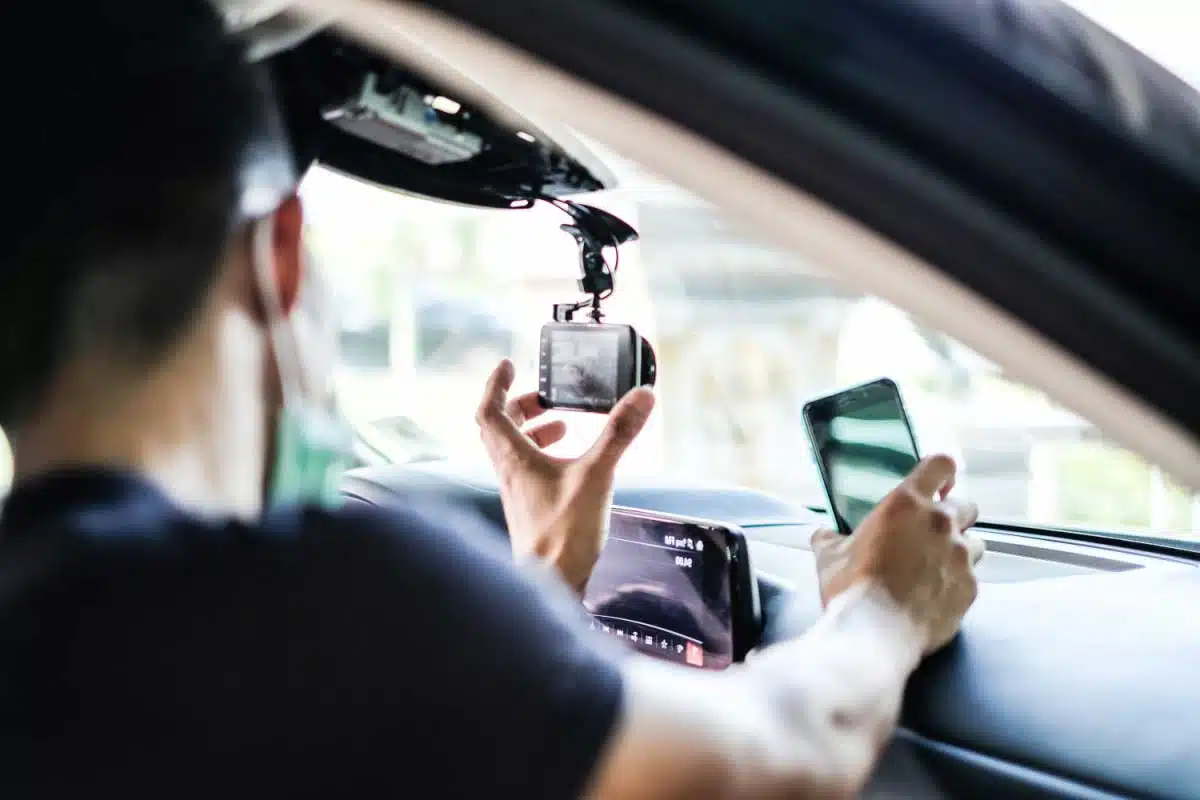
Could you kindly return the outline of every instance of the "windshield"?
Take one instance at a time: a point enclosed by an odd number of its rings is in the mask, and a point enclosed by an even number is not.
[[[826,505],[799,413],[806,399],[872,377],[889,376],[900,385],[922,452],[949,452],[963,465],[962,485],[990,520],[1179,536],[1200,535],[1200,505],[1157,470],[1105,440],[1091,424],[1005,376],[997,366],[889,304],[840,285],[815,265],[760,242],[697,199],[618,160],[621,189],[583,198],[632,223],[641,240],[622,248],[615,295],[606,304],[609,321],[633,324],[657,349],[659,406],[652,422],[622,464],[625,472],[761,489],[803,506]],[[448,459],[483,462],[483,452],[473,418],[484,379],[500,358],[511,357],[517,365],[517,391],[536,389],[538,336],[555,303],[577,299],[578,257],[574,241],[557,227],[568,219],[555,208],[480,211],[412,198],[318,169],[304,184],[314,258],[338,288],[343,315],[343,361],[337,387],[344,409],[371,443],[394,461]],[[553,411],[567,421],[570,434],[554,451],[571,455],[591,442],[604,420],[596,415]]]

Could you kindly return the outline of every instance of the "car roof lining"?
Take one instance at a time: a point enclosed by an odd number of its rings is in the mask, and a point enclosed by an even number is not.
[[[718,206],[744,224],[814,262],[856,289],[877,295],[942,330],[1003,367],[1011,376],[1043,391],[1055,401],[1089,419],[1115,441],[1159,465],[1189,487],[1200,489],[1200,447],[1191,434],[1121,387],[979,295],[843,213],[673,123],[435,11],[408,4],[386,4],[370,0],[300,0],[302,12],[320,15],[338,13],[337,26],[349,35],[397,60],[443,78],[468,95],[484,90],[475,101],[493,106],[501,99],[534,118],[568,118],[576,130]]]

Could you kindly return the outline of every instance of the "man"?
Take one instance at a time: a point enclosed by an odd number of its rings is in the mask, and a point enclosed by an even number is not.
[[[0,794],[6,797],[283,797],[306,796],[698,797],[843,796],[857,791],[896,720],[902,687],[921,657],[951,639],[976,590],[961,531],[975,520],[971,506],[944,500],[955,476],[949,459],[929,459],[847,540],[825,532],[815,539],[827,612],[812,631],[718,676],[618,654],[585,633],[577,603],[538,574],[556,572],[576,593],[585,585],[603,540],[616,463],[651,411],[653,396],[640,390],[622,400],[592,450],[576,461],[552,459],[539,448],[563,435],[561,425],[525,426],[539,411],[530,397],[508,399],[513,367],[502,363],[487,385],[477,420],[499,477],[514,551],[525,571],[469,542],[470,522],[447,510],[325,508],[344,436],[326,409],[327,385],[313,356],[320,297],[305,281],[293,163],[267,90],[204,0],[80,0],[69,5],[23,4],[3,28],[14,36],[53,30],[51,59],[63,77],[47,83],[23,60],[7,64],[12,118],[7,190],[19,199],[6,217],[0,285],[0,420],[14,442],[16,483],[4,510],[0,543]]]

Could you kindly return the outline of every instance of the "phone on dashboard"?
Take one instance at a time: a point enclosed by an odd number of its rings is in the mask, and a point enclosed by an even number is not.
[[[721,670],[742,659],[756,642],[760,616],[758,594],[743,531],[727,523],[619,507],[612,510],[609,535],[585,591],[584,606],[592,618],[592,629],[604,633],[645,654],[700,669]]]
[[[803,408],[803,418],[819,473],[838,532],[848,535],[852,533],[873,508],[907,476],[919,461],[917,443],[896,382],[882,378],[809,401]]]

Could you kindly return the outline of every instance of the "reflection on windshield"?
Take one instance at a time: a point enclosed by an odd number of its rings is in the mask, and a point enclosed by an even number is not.
[[[860,295],[789,254],[763,244],[690,195],[636,172],[623,176],[620,191],[587,199],[635,225],[640,242],[622,248],[616,294],[605,304],[609,322],[631,323],[654,344],[658,359],[658,410],[623,462],[625,471],[765,489],[797,504],[826,504],[800,415],[804,401],[839,387],[886,375],[899,384],[922,451],[950,453],[963,466],[959,487],[977,501],[986,518],[1189,536],[1200,535],[1200,503],[1149,465],[1104,441],[1092,425],[1006,377],[996,366],[881,300]],[[392,440],[389,457],[400,462],[430,458],[485,459],[473,416],[485,378],[501,357],[517,364],[517,391],[535,390],[539,331],[555,304],[577,298],[577,251],[556,209],[480,211],[404,197],[317,169],[304,185],[313,254],[338,290],[344,330],[338,393],[344,409],[361,429]],[[590,445],[604,421],[596,415],[552,411],[568,423],[569,436],[552,451],[571,455]]]

